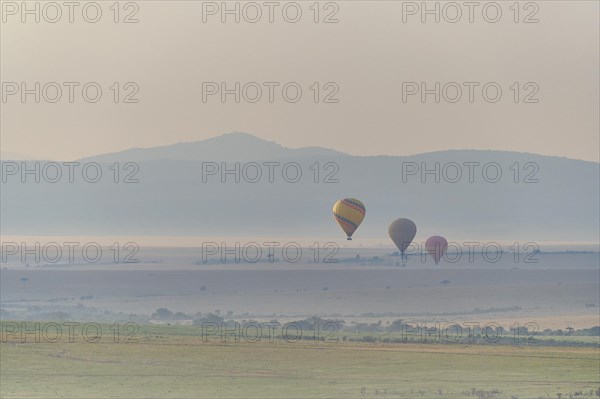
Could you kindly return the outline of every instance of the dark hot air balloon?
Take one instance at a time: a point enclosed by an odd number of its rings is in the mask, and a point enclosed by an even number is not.
[[[389,236],[398,248],[403,256],[407,248],[415,237],[417,229],[415,223],[408,219],[400,218],[393,221],[390,225],[388,229]]]

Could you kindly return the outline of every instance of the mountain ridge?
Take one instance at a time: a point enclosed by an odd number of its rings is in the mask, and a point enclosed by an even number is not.
[[[114,152],[99,154],[81,158],[76,161],[83,162],[109,162],[120,161],[139,162],[156,160],[212,161],[215,154],[219,154],[218,159],[226,161],[234,160],[241,161],[275,159],[289,157],[309,158],[320,156],[368,158],[410,158],[443,154],[474,153],[472,154],[490,153],[505,155],[519,154],[540,157],[561,159],[599,164],[599,162],[560,156],[507,150],[483,149],[451,149],[401,155],[382,154],[378,155],[361,155],[351,154],[329,148],[317,146],[295,147],[286,147],[274,141],[269,141],[245,132],[232,132],[202,140],[183,142],[151,147],[135,147]],[[254,152],[251,156],[237,152],[226,154],[225,148],[232,145],[251,145],[244,152]],[[157,155],[166,153],[180,152],[176,155]],[[201,148],[206,145],[209,148]]]
[[[120,158],[104,157],[104,178],[94,183],[85,181],[77,174],[75,182],[35,182],[30,178],[24,184],[18,175],[11,175],[0,191],[2,215],[2,235],[127,235],[270,236],[274,235],[335,236],[341,232],[331,216],[331,206],[338,198],[357,197],[367,205],[367,215],[357,234],[366,237],[384,235],[390,221],[402,216],[413,219],[422,233],[515,240],[576,241],[599,240],[600,198],[600,163],[534,154],[502,151],[470,150],[440,151],[409,156],[358,156],[326,151],[287,151],[276,143],[264,144],[263,140],[244,136],[259,146],[232,145],[237,149],[227,154],[203,151],[184,156],[184,160],[142,158],[133,174],[138,183],[126,185],[123,180],[133,170],[124,168],[118,181],[114,181],[114,168],[108,168]],[[269,172],[263,167],[261,178],[255,181],[239,167],[232,177],[232,165],[226,165],[229,172],[205,175],[203,161],[235,162],[254,161],[259,165],[267,159],[279,162],[272,182],[267,178]],[[281,174],[285,162],[296,163],[302,170],[301,180],[295,182]],[[472,174],[465,165],[470,162],[478,165]],[[238,141],[230,134],[228,146]],[[484,164],[494,166],[484,175]],[[498,168],[501,174],[498,180],[493,176]],[[212,167],[223,168],[222,163]]]
[[[182,142],[161,146],[142,148],[132,148],[116,152],[96,155],[79,159],[78,161],[88,161],[103,162],[115,160],[138,162],[149,160],[208,160],[215,154],[220,154],[219,158],[243,160],[265,157],[269,158],[275,156],[279,158],[294,156],[304,157],[328,155],[333,156],[344,156],[349,155],[342,152],[331,149],[316,146],[293,148],[283,146],[273,141],[265,140],[251,134],[242,132],[233,132],[203,140],[187,142]],[[247,153],[253,153],[249,158]]]
[[[518,151],[489,149],[450,149],[400,155],[387,154],[367,155],[360,155],[347,153],[333,149],[319,146],[293,147],[286,147],[274,141],[270,141],[245,132],[231,132],[201,140],[182,142],[150,147],[133,147],[122,150],[83,157],[75,160],[81,162],[138,162],[164,160],[199,161],[242,161],[276,159],[291,157],[302,158],[311,158],[325,156],[336,157],[350,157],[368,159],[377,159],[395,158],[406,159],[418,157],[434,157],[438,155],[495,154],[502,156],[525,155],[536,157],[548,158],[591,163],[600,165],[600,162],[560,156]],[[3,151],[0,154],[0,161],[30,161],[34,160],[48,161],[45,159]],[[227,152],[227,146],[246,146],[243,152]]]

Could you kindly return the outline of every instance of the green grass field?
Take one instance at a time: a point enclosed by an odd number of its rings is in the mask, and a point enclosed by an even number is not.
[[[106,333],[100,342],[89,343],[77,338],[73,344],[64,339],[57,343],[22,343],[17,339],[5,339],[0,345],[0,398],[332,398],[558,398],[600,397],[600,348],[546,347],[542,346],[478,345],[393,344],[301,341],[293,343],[267,340],[255,343],[220,342],[214,339],[204,343],[193,327],[147,327],[139,336],[139,342],[117,343],[112,335]]]

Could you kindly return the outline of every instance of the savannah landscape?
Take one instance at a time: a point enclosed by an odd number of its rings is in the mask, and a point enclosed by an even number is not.
[[[572,399],[600,397],[600,1],[348,1],[128,0],[66,1],[0,0],[0,399],[206,398],[239,399],[360,399],[365,398]]]
[[[513,259],[491,265],[479,257],[476,261],[439,265],[412,255],[403,267],[392,249],[343,249],[336,257],[338,263],[316,263],[310,258],[293,265],[279,260],[261,263],[222,262],[202,263],[198,248],[141,249],[138,263],[42,265],[7,263],[0,272],[2,279],[2,396],[21,398],[58,397],[103,397],[242,398],[433,397],[498,398],[599,397],[600,339],[598,328],[598,253],[586,251],[579,253],[552,252],[537,254],[539,262],[515,264]],[[566,262],[579,266],[565,267]]]

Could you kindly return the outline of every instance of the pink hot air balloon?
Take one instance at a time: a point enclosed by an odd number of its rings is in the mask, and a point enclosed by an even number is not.
[[[434,260],[436,265],[440,262],[439,261],[443,256],[446,251],[448,244],[447,240],[441,236],[431,236],[426,240],[425,244],[425,248],[428,253],[432,256]]]

